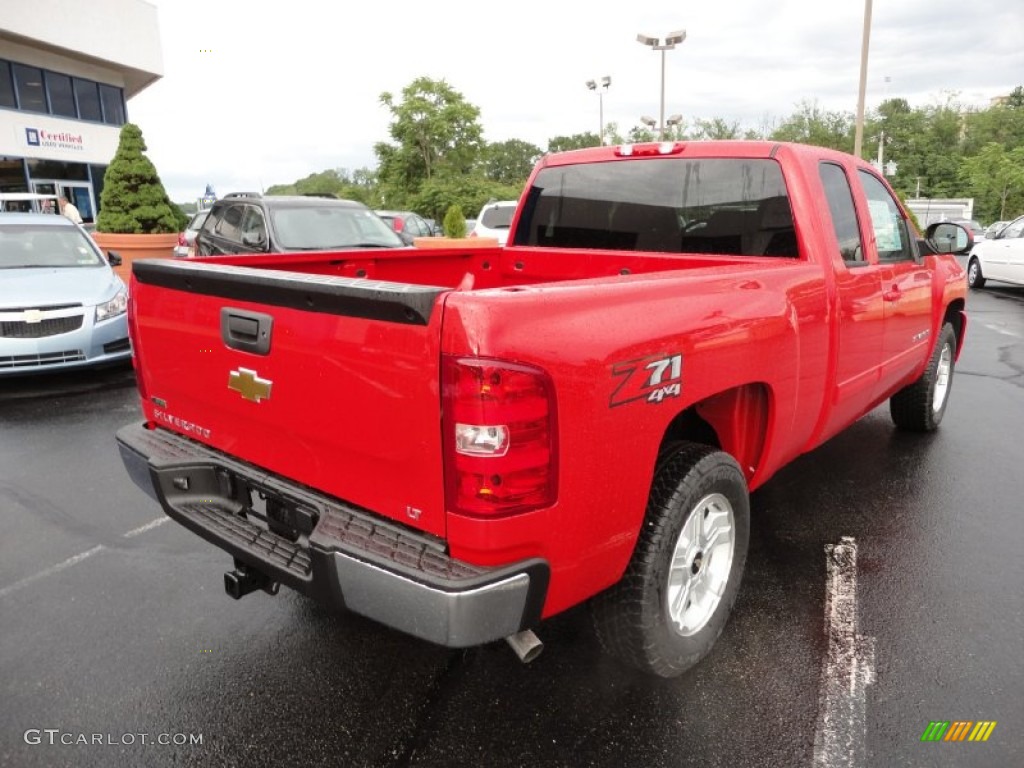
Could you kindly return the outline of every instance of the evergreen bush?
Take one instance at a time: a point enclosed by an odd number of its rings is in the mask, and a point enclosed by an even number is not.
[[[442,225],[445,236],[451,238],[462,238],[466,237],[466,221],[461,206],[456,204],[448,207],[443,220]]]
[[[139,126],[128,123],[122,127],[117,150],[105,173],[100,209],[96,222],[97,232],[132,234],[178,233],[187,225],[187,218],[169,198],[153,164],[145,155],[146,146]]]

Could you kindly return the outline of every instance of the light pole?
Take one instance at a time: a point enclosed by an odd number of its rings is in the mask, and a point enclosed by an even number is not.
[[[862,149],[866,87],[872,8],[872,0],[865,0],[864,20],[863,25],[860,72],[857,107],[855,125],[854,155],[860,159]]]
[[[600,145],[604,146],[603,98],[603,94],[610,87],[611,81],[610,75],[600,78],[600,82],[593,80],[586,81],[587,88],[592,91],[596,91],[599,97],[599,120],[600,124],[598,133]]]
[[[661,83],[660,106],[660,134],[659,138],[664,139],[665,121],[665,52],[673,49],[686,39],[686,30],[680,30],[668,34],[663,41],[659,38],[641,34],[637,34],[637,41],[648,46],[653,50],[661,51]]]
[[[670,127],[675,127],[679,125],[683,122],[683,116],[680,114],[673,114],[667,118],[664,125],[659,129],[657,121],[655,118],[648,116],[640,116],[641,123],[645,124],[653,131],[658,131],[662,139],[664,139],[665,128]]]

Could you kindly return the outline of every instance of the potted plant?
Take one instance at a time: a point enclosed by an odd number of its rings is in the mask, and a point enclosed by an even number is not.
[[[121,128],[117,151],[105,173],[94,239],[102,250],[119,254],[123,263],[114,269],[127,281],[131,273],[131,262],[137,258],[172,257],[178,233],[183,230],[186,222],[184,215],[170,200],[154,166],[145,154],[146,146],[139,126],[129,123]]]
[[[419,237],[414,239],[414,245],[419,248],[441,248],[446,247],[469,248],[491,247],[499,245],[496,238],[479,238],[467,239],[466,222],[460,205],[455,204],[449,206],[443,220],[444,237]]]

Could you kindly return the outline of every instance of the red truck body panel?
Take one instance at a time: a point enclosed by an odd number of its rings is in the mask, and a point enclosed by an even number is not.
[[[589,597],[620,579],[634,548],[659,451],[683,414],[711,426],[721,448],[736,457],[752,490],[797,456],[819,445],[923,373],[940,326],[955,315],[963,339],[964,274],[953,257],[929,255],[894,263],[880,262],[865,192],[852,185],[866,263],[853,269],[844,265],[819,175],[820,163],[835,164],[852,179],[871,168],[841,153],[799,146],[743,142],[693,142],[662,150],[601,148],[548,156],[534,170],[585,163],[661,163],[680,157],[768,158],[780,163],[794,214],[799,259],[521,246],[220,258],[205,260],[210,271],[247,267],[292,280],[306,275],[439,287],[437,299],[423,325],[307,311],[132,281],[130,311],[146,420],[444,540],[452,558],[486,567],[540,557],[552,571],[542,615],[550,616]],[[540,368],[551,378],[557,403],[558,489],[554,505],[498,518],[458,513],[446,507],[439,369],[443,355],[491,358]],[[225,306],[274,315],[274,347],[264,356],[229,348],[222,343],[219,316]],[[243,367],[274,383],[271,399],[255,404],[225,386],[229,373]]]

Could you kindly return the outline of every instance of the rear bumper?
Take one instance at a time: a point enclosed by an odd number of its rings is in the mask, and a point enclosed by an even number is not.
[[[501,567],[481,567],[449,558],[442,541],[386,521],[371,513],[281,478],[172,432],[133,424],[118,430],[117,440],[122,459],[132,480],[161,505],[168,516],[271,579],[328,604],[338,605],[424,640],[450,647],[466,647],[499,639],[538,624],[549,581],[549,565],[537,558]],[[257,491],[270,499],[263,516],[272,516],[278,525],[292,523],[289,536],[274,532],[249,505]]]

